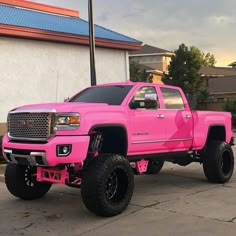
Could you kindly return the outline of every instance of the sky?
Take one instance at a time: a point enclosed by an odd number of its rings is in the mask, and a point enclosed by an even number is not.
[[[150,45],[172,51],[178,49],[178,46],[183,43],[188,46],[196,46],[205,53],[209,52],[214,55],[217,61],[216,66],[226,66],[232,62],[236,61],[236,0],[142,0],[120,0],[116,1],[112,0],[93,0],[94,23],[107,28],[131,37]],[[88,0],[33,0],[33,1],[80,11],[80,17],[86,20],[88,19]]]

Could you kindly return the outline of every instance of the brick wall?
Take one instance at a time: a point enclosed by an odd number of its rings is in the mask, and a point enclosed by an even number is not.
[[[216,102],[202,102],[198,103],[198,105],[197,110],[201,110],[216,111],[223,111],[223,109],[224,101],[220,101]]]
[[[161,81],[162,75],[160,75],[152,74],[152,77],[153,83],[159,84],[163,84],[162,79]]]

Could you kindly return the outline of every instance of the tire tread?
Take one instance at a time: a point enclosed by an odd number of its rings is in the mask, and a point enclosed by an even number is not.
[[[85,172],[82,179],[81,189],[81,193],[83,201],[85,205],[89,210],[97,215],[104,216],[108,217],[116,215],[124,211],[127,207],[129,203],[132,196],[134,184],[133,173],[128,160],[121,156],[117,154],[101,154],[92,161]],[[103,174],[109,172],[112,167],[119,167],[126,171],[129,179],[128,193],[122,204],[114,206],[109,205],[104,198],[104,189],[103,184],[106,180],[106,174]]]

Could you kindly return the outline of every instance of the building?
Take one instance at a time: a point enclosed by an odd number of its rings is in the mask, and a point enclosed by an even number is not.
[[[211,110],[221,111],[223,110],[223,106],[225,102],[228,99],[236,99],[236,71],[234,68],[220,67],[205,67],[200,70],[200,72],[206,84],[207,90],[209,94],[208,102],[204,104],[202,104],[204,109]]]
[[[130,51],[129,54],[129,58],[130,62],[136,62],[143,65],[147,72],[151,73],[153,77],[153,82],[156,83],[162,83],[161,78],[163,74],[163,72],[167,73],[168,71],[168,66],[174,53],[170,51],[145,44],[139,49],[141,50],[134,51]]]
[[[21,0],[0,0],[0,69],[1,73],[0,80],[1,85],[0,88],[1,99],[0,110],[0,135],[6,131],[6,127],[5,123],[8,111],[13,108],[24,104],[50,102],[60,102],[82,89],[90,85],[89,34],[88,22],[79,17],[79,12],[77,11]],[[97,82],[101,83],[117,81],[125,81],[129,79],[129,66],[128,51],[140,49],[141,42],[103,27],[95,26],[96,46],[96,60]]]
[[[235,69],[236,67],[236,61],[231,63],[227,66],[229,66]]]

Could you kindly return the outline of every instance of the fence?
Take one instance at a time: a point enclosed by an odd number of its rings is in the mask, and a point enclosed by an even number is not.
[[[198,106],[197,106],[199,110],[217,111],[221,111],[225,110],[223,108],[225,102],[223,101],[218,101],[214,102],[202,102],[198,103]]]

